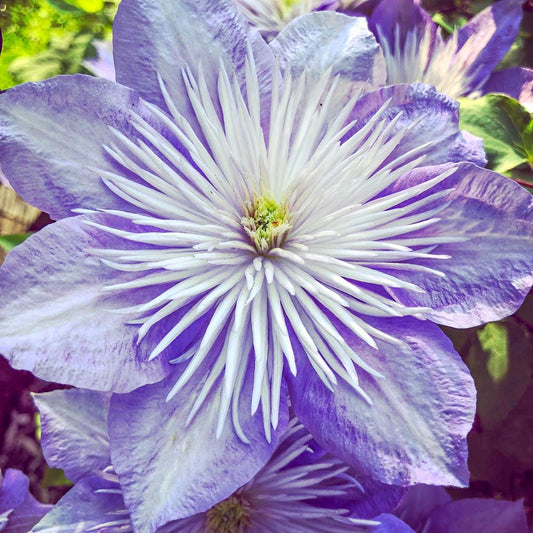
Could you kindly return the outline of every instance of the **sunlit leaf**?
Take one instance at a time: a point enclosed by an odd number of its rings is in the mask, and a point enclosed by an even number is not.
[[[509,356],[508,349],[509,345],[508,330],[503,324],[495,323],[490,323],[477,333],[478,338],[480,342],[482,350],[488,354],[487,367],[488,373],[495,383],[501,382],[507,375],[509,368]]]
[[[14,248],[17,245],[23,242],[27,238],[32,234],[30,233],[22,233],[24,234],[6,235],[0,235],[0,247],[4,249],[7,252]]]
[[[490,94],[478,99],[460,99],[460,127],[477,136],[482,138],[487,155],[489,168],[498,172],[505,172],[525,163],[533,163],[533,126],[531,114],[517,101],[507,96],[499,94]]]
[[[530,383],[532,373],[533,357],[531,346],[533,339],[529,329],[513,318],[489,324],[475,330],[475,335],[471,335],[466,361],[474,378],[478,392],[478,412],[483,429],[487,430],[497,428],[521,399]]]

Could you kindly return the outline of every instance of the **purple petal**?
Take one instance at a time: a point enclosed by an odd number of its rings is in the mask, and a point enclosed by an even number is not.
[[[167,373],[168,367],[163,358],[157,358],[148,363],[148,356],[161,335],[161,325],[137,346],[137,326],[124,324],[126,319],[123,313],[111,310],[137,304],[148,296],[144,290],[122,291],[116,294],[102,291],[106,285],[130,279],[129,274],[115,270],[102,264],[89,250],[108,247],[118,249],[128,246],[126,241],[85,224],[88,219],[125,228],[131,227],[121,219],[102,214],[69,218],[52,224],[32,236],[10,253],[2,267],[0,281],[0,353],[4,354],[15,368],[29,370],[43,379],[99,390],[127,391],[145,384],[160,381]]]
[[[240,397],[239,416],[243,431],[250,440],[249,444],[240,441],[228,419],[219,440],[215,437],[221,389],[210,392],[201,409],[187,426],[186,420],[204,383],[191,380],[176,396],[167,402],[166,397],[175,379],[144,387],[126,395],[116,395],[112,397],[109,419],[112,460],[122,485],[124,496],[135,527],[142,531],[151,532],[169,521],[187,517],[207,510],[230,495],[250,480],[266,463],[275,449],[279,438],[287,426],[288,412],[286,404],[282,404],[279,425],[269,444],[265,438],[262,418],[258,412],[254,417],[250,415],[251,392],[253,379],[249,368]],[[204,362],[204,373],[210,369]]]
[[[349,507],[354,516],[366,519],[373,519],[375,516],[384,512],[392,512],[404,498],[408,490],[404,487],[383,484],[369,477],[364,477],[355,475],[355,477],[364,489],[364,493],[357,499],[352,501]]]
[[[82,64],[96,76],[114,81],[116,77],[113,59],[112,42],[108,41],[96,40],[92,42],[97,52],[97,57],[84,60]]]
[[[464,54],[465,60],[464,69],[471,77],[470,90],[473,90],[488,77],[509,49],[517,36],[522,16],[522,2],[518,0],[500,0],[476,15],[458,30],[458,48],[464,47],[468,54]]]
[[[434,37],[438,28],[427,12],[421,8],[419,0],[382,0],[373,11],[369,21],[370,28],[379,36],[379,32],[389,42],[391,47],[394,48],[396,27],[400,32],[400,41],[402,44],[408,32],[416,32],[422,35],[429,30]]]
[[[359,374],[361,388],[368,394],[373,402],[372,406],[342,380],[337,383],[334,393],[327,389],[305,357],[300,358],[297,377],[287,374],[290,397],[296,415],[309,430],[319,444],[363,474],[387,484],[404,485],[419,483],[455,485],[465,485],[468,481],[466,435],[471,427],[475,411],[475,391],[470,374],[449,340],[435,324],[411,318],[368,319],[368,323],[407,344],[398,346],[378,341],[378,350],[374,351],[352,334],[332,317],[338,329],[357,354],[385,378],[375,378],[360,369]]]
[[[481,139],[459,130],[459,103],[439,92],[432,86],[416,83],[417,84],[391,86],[364,95],[357,103],[354,109],[352,118],[360,120],[357,126],[358,130],[390,99],[385,116],[391,119],[401,112],[401,117],[393,131],[399,132],[411,127],[389,159],[395,158],[427,143],[432,142],[422,153],[426,156],[424,163],[428,165],[464,161],[470,162],[483,166],[487,163]]]
[[[528,68],[514,67],[493,73],[487,82],[483,87],[483,94],[492,93],[504,93],[519,101],[523,105],[533,106],[533,70]]]
[[[257,31],[250,29],[245,18],[231,2],[223,0],[159,0],[155,2],[136,0],[123,0],[119,7],[114,26],[114,53],[117,81],[135,89],[147,100],[167,110],[158,79],[160,75],[172,99],[182,114],[190,118],[192,112],[188,101],[182,70],[188,67],[196,74],[201,64],[210,93],[216,94],[216,82],[221,60],[231,72],[234,68],[241,76],[247,53],[247,47],[250,43],[258,66],[259,76],[272,65],[272,53]]]
[[[122,520],[125,525],[130,526],[129,518],[125,512],[125,505],[121,494],[105,492],[96,492],[100,490],[116,489],[116,485],[105,481],[97,477],[91,477],[82,480],[73,487],[36,526],[31,532],[42,532],[67,533],[97,531],[132,531],[128,529],[119,529],[118,524],[116,529],[103,527],[108,523]]]
[[[111,145],[116,139],[109,127],[115,128],[134,141],[140,136],[133,127],[134,113],[138,114],[157,127],[157,123],[145,109],[137,93],[107,80],[81,75],[71,76],[62,76],[38,83],[27,83],[11,89],[0,95],[0,159],[3,172],[17,192],[28,202],[48,213],[55,219],[71,216],[74,208],[123,208],[130,205],[113,193],[90,167],[112,171],[120,170],[120,174],[138,181],[132,173],[121,167],[105,152],[103,145]]]
[[[45,459],[49,466],[63,469],[68,479],[75,482],[94,473],[102,471],[111,464],[109,449],[107,423],[110,395],[81,389],[72,389],[68,390],[58,390],[46,393],[33,395],[36,405],[39,410],[41,419],[41,442]]]
[[[414,533],[414,531],[406,524],[394,515],[388,514],[381,514],[374,519],[380,522],[380,525],[372,529],[372,533]]]
[[[4,475],[0,488],[0,514],[7,513],[7,521],[1,529],[6,533],[26,533],[51,509],[51,505],[45,505],[38,502],[29,492],[29,480],[22,472],[12,469],[8,469]],[[0,517],[0,527],[3,521]]]
[[[333,12],[316,12],[299,17],[290,23],[270,45],[280,57],[283,64],[289,64],[294,74],[299,76],[304,70],[320,76],[330,67],[333,75],[338,74],[344,79],[354,82],[364,82],[376,86],[383,85],[387,79],[383,55],[373,35],[369,30],[365,17],[349,17]]]
[[[511,314],[519,308],[533,283],[533,200],[528,192],[511,180],[491,171],[467,164],[458,165],[454,174],[431,189],[432,193],[454,187],[447,198],[437,200],[441,204],[448,201],[447,207],[439,213],[440,221],[427,229],[408,236],[424,237],[437,235],[465,237],[465,241],[438,245],[431,253],[449,255],[450,259],[427,259],[412,261],[421,265],[430,266],[444,273],[446,278],[414,272],[396,274],[423,288],[426,293],[416,293],[399,289],[393,289],[394,294],[406,305],[426,306],[434,310],[426,316],[439,323],[455,327],[465,328],[500,319]],[[397,181],[391,190],[399,190],[431,178],[444,170],[442,166],[416,170]],[[423,207],[431,210],[434,204]]]
[[[433,511],[451,501],[451,497],[443,487],[424,485],[418,485],[410,488],[405,499],[401,503],[395,511],[395,514],[416,531],[421,531],[428,518]]]
[[[528,533],[528,529],[523,499],[515,502],[476,498],[468,498],[462,500],[451,502],[438,508],[430,517],[426,525],[425,530],[435,533],[455,533],[461,531],[472,533]]]

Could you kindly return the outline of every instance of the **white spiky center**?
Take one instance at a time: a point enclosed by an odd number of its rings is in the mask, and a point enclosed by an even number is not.
[[[393,41],[390,43],[378,27],[379,40],[383,50],[387,71],[387,84],[395,84],[421,82],[433,85],[440,91],[453,98],[474,94],[486,82],[487,76],[474,84],[474,80],[477,76],[481,67],[472,68],[473,61],[490,40],[491,34],[489,30],[472,34],[463,45],[459,46],[457,31],[447,39],[443,38],[440,27],[433,36],[431,26],[426,26],[425,31],[419,29],[408,31],[403,41],[401,37],[402,33],[400,26],[396,26],[394,33]]]
[[[327,72],[318,80],[296,79],[274,67],[267,137],[261,122],[262,97],[252,57],[246,63],[246,96],[222,66],[219,73],[217,94],[210,94],[204,76],[184,72],[188,98],[194,111],[197,130],[179,111],[161,83],[171,116],[146,103],[184,148],[179,149],[140,117],[133,124],[144,140],[135,143],[116,131],[116,144],[105,149],[124,167],[138,176],[140,184],[114,172],[98,171],[109,188],[141,212],[107,211],[133,222],[138,231],[127,231],[95,223],[90,224],[138,245],[135,249],[93,250],[111,268],[136,274],[134,280],[106,287],[110,291],[128,291],[151,286],[154,298],[123,311],[139,329],[139,343],[153,326],[163,321],[167,328],[149,359],[162,355],[184,369],[168,396],[169,400],[194,378],[203,384],[189,417],[190,421],[213,388],[220,392],[218,435],[229,413],[238,436],[246,441],[238,418],[239,399],[248,368],[253,371],[252,415],[261,406],[266,438],[278,423],[284,365],[296,376],[298,353],[304,353],[324,384],[333,390],[339,376],[371,404],[371,400],[359,384],[358,371],[380,376],[369,361],[364,361],[339,331],[341,327],[375,350],[377,340],[401,346],[399,340],[369,324],[365,317],[421,316],[428,309],[403,306],[390,291],[395,288],[421,292],[421,288],[390,273],[417,271],[430,276],[444,276],[441,272],[415,262],[419,259],[448,259],[432,252],[439,243],[456,242],[460,237],[438,234],[438,213],[447,206],[441,199],[451,191],[430,191],[453,171],[397,192],[385,192],[399,177],[420,165],[424,158],[417,149],[396,158],[390,156],[408,132],[407,128],[394,133],[399,116],[386,119],[386,105],[355,133],[348,119],[356,98],[339,108],[336,83]],[[283,234],[276,234],[268,223],[266,247],[254,240],[249,209],[261,198],[268,198],[288,216]]]

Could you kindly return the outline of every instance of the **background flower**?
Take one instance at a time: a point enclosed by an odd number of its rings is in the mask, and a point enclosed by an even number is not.
[[[271,457],[266,457],[260,470],[242,486],[236,486],[223,497],[214,487],[223,480],[209,471],[205,473],[204,487],[206,494],[196,488],[184,493],[174,503],[173,516],[168,514],[170,503],[157,510],[145,504],[142,510],[132,508],[132,523],[122,496],[120,484],[112,468],[107,431],[109,395],[75,389],[35,395],[42,419],[43,451],[49,464],[62,468],[77,484],[32,531],[107,529],[108,531],[153,531],[159,526],[158,531],[295,531],[360,531],[373,522],[365,519],[394,508],[403,494],[402,489],[365,480],[362,487],[354,477],[354,471],[321,449],[298,421],[293,418]],[[232,461],[233,455],[229,453],[224,457],[225,469],[221,475],[231,477],[230,472],[239,467]],[[204,461],[211,462],[210,449],[206,447],[198,456],[197,467]],[[168,521],[177,518],[181,520],[163,525]],[[180,512],[175,509],[176,504],[180,505]]]

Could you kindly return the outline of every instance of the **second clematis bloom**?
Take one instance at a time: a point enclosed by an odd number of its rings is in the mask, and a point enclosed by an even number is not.
[[[386,75],[379,47],[364,20],[325,11],[297,19],[268,46],[230,2],[157,1],[122,0],[116,19],[114,48],[117,83],[84,76],[67,76],[14,88],[0,96],[0,165],[20,195],[58,220],[12,251],[1,270],[0,350],[15,367],[30,370],[42,378],[114,393],[109,413],[111,449],[127,502],[139,501],[164,479],[168,495],[204,479],[190,450],[213,443],[233,450],[236,462],[263,463],[287,428],[288,402],[322,448],[358,470],[387,484],[433,483],[462,485],[468,481],[465,438],[473,419],[476,397],[469,372],[437,324],[466,327],[503,317],[517,309],[533,282],[533,218],[531,197],[517,185],[481,167],[486,162],[480,141],[458,130],[458,105],[428,85],[402,85],[369,91],[384,83]],[[213,452],[212,465],[205,466],[211,477],[220,457]]]
[[[367,519],[393,509],[406,492],[398,487],[389,487],[367,480],[361,485],[350,467],[325,452],[295,418],[291,419],[277,446],[256,472],[247,472],[244,485],[225,483],[219,478],[207,476],[203,490],[194,487],[188,491],[184,491],[172,500],[172,506],[160,501],[149,520],[145,520],[152,509],[147,506],[142,517],[135,510],[131,515],[124,500],[122,488],[111,463],[107,425],[110,395],[75,389],[35,395],[35,401],[41,413],[43,452],[49,464],[64,469],[76,485],[32,531],[41,533],[64,531],[146,532],[157,529],[158,533],[196,533],[333,532],[371,532],[381,520]],[[222,461],[229,471],[242,466],[233,464],[234,455],[228,452]],[[199,460],[209,461],[210,448],[197,455]],[[216,490],[218,485],[226,485],[224,493]],[[395,520],[389,514],[384,520]]]

